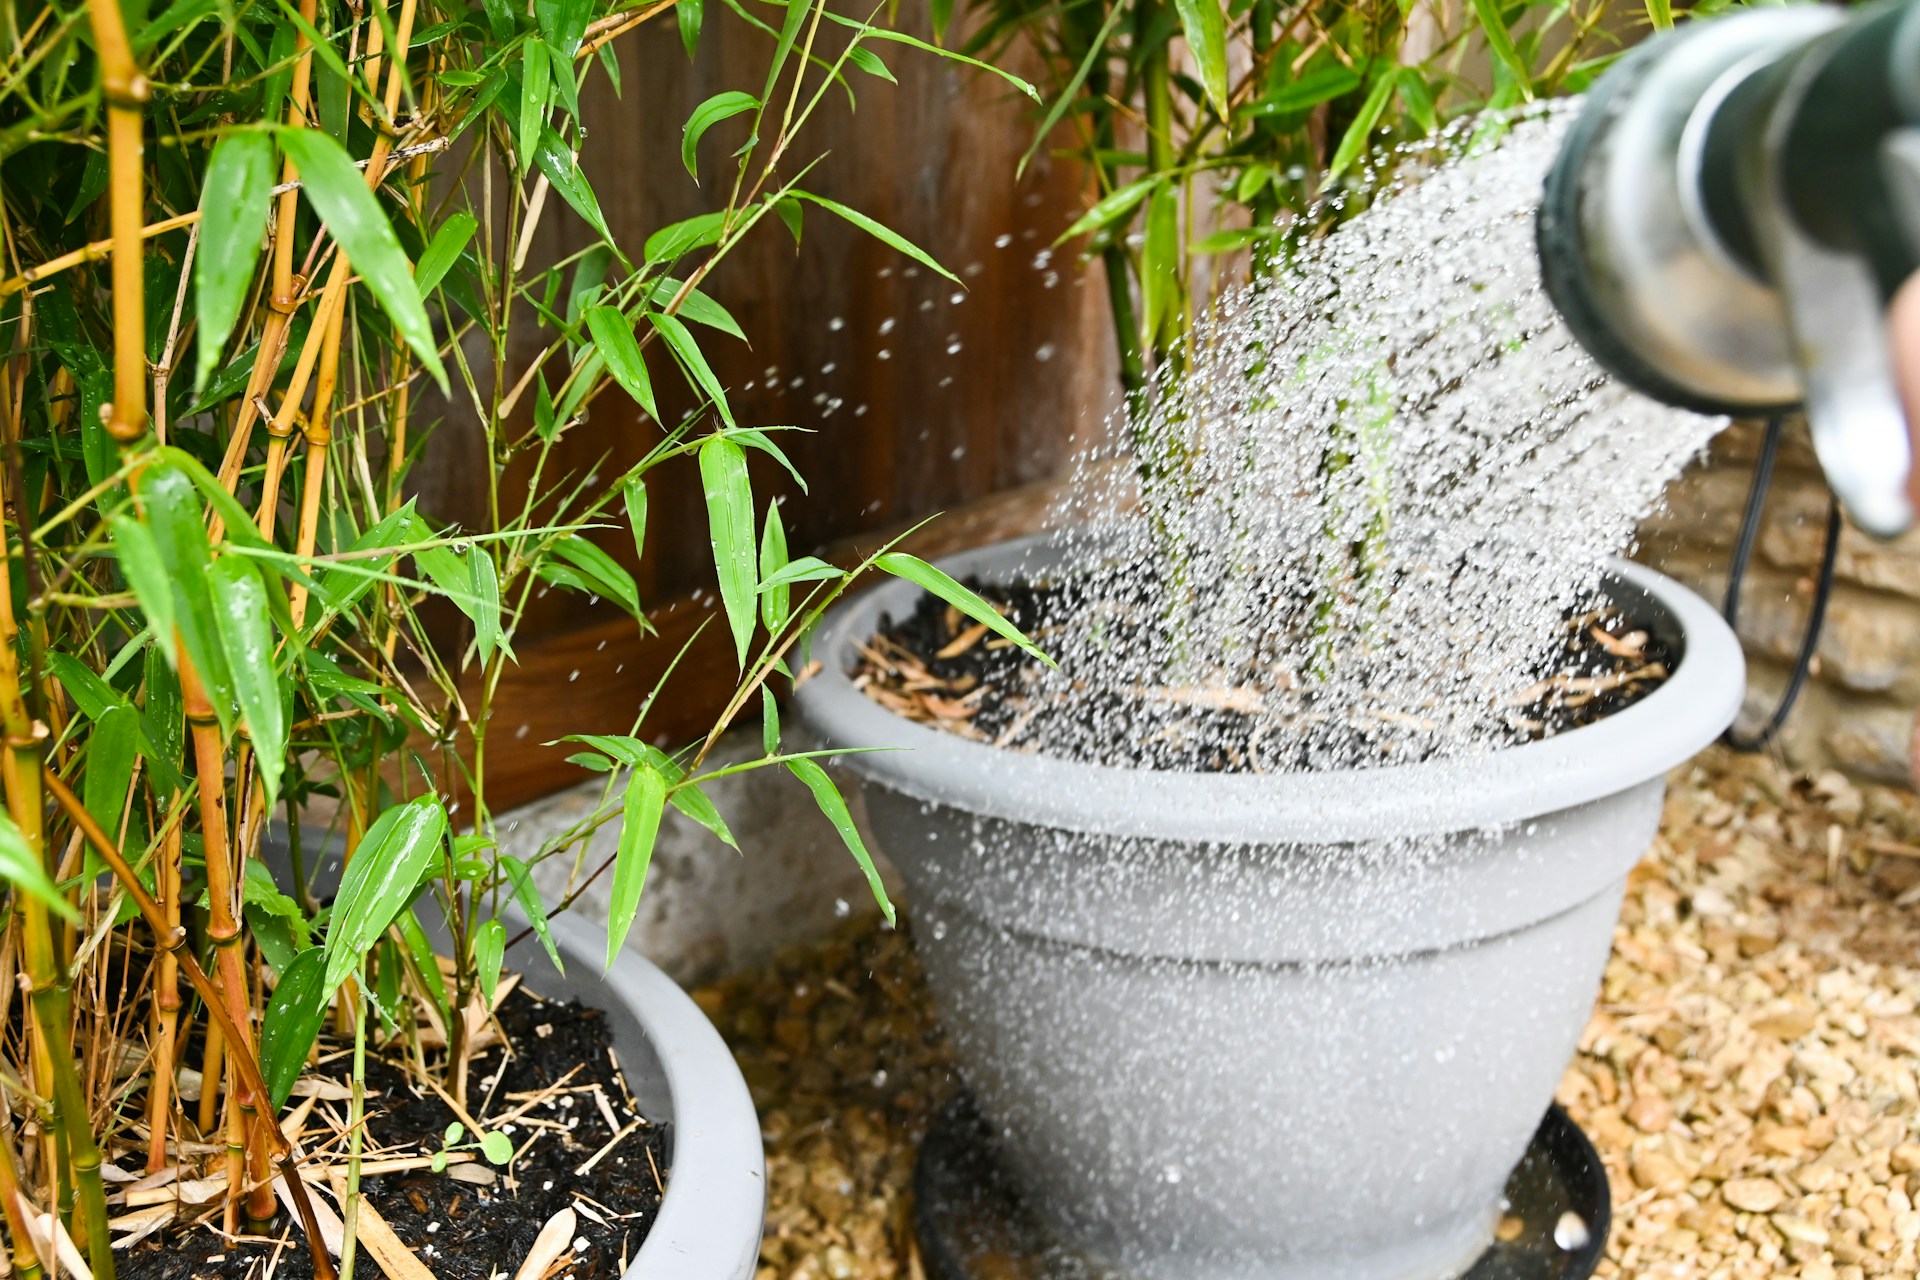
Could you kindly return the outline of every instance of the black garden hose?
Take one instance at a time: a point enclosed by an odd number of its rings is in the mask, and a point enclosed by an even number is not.
[[[1812,607],[1788,685],[1771,715],[1757,734],[1745,735],[1730,726],[1722,736],[1723,743],[1739,752],[1756,752],[1766,748],[1783,725],[1806,682],[1818,645],[1833,587],[1841,529],[1841,509],[1838,499],[1830,497],[1825,544]],[[1736,629],[1743,581],[1755,547],[1785,420],[1780,415],[1769,418],[1745,508],[1742,525],[1730,567],[1723,614],[1729,626]]]

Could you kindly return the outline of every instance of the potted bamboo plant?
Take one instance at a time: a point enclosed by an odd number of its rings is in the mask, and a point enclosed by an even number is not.
[[[267,1258],[323,1280],[375,1263],[390,1276],[426,1275],[439,1252],[469,1251],[468,1269],[551,1273],[579,1248],[645,1275],[750,1276],[760,1227],[759,1139],[750,1101],[718,1036],[659,972],[623,951],[665,805],[733,839],[703,791],[706,746],[660,751],[644,730],[587,741],[581,760],[609,774],[600,810],[523,861],[497,852],[486,748],[495,697],[530,600],[550,588],[609,599],[649,630],[636,582],[601,542],[644,538],[649,495],[675,457],[697,464],[739,680],[714,732],[758,700],[844,579],[792,600],[823,566],[787,556],[778,509],[755,501],[748,455],[785,461],[773,434],[736,422],[702,347],[743,335],[701,282],[747,234],[799,232],[804,210],[847,219],[936,271],[939,266],[881,225],[806,188],[793,148],[808,119],[859,75],[891,77],[875,49],[917,42],[812,0],[732,7],[726,16],[765,31],[772,54],[764,83],[715,95],[685,117],[683,157],[693,171],[712,125],[743,116],[752,134],[732,156],[707,155],[714,207],[632,244],[614,243],[580,159],[579,95],[592,76],[618,80],[616,37],[676,7],[601,0],[473,7],[425,2],[124,5],[105,1],[10,9],[0,79],[0,427],[5,518],[0,566],[0,867],[7,909],[0,947],[0,1204],[15,1276],[144,1274],[187,1260],[197,1274],[244,1273]],[[440,524],[410,496],[409,476],[431,424],[452,410],[478,421],[488,514],[477,528]],[[617,476],[557,474],[553,446],[613,394],[638,404],[656,444]],[[566,900],[543,899],[532,872],[610,822],[622,833],[608,866],[575,868]],[[772,728],[761,760],[793,772],[872,872],[837,791],[810,756],[783,751]],[[591,939],[557,907],[603,872],[613,884],[610,927]],[[579,251],[549,264],[529,261],[537,226],[571,218]],[[947,577],[906,556],[878,563],[980,609]],[[528,985],[605,1008],[580,1015],[516,989],[515,967],[539,971]],[[324,848],[300,836],[314,799],[337,815]],[[691,49],[703,22],[699,0],[681,0],[677,19]],[[551,1038],[571,1046],[572,1063],[538,1051]],[[281,814],[288,847],[262,856]]]
[[[941,566],[1016,610],[1046,591],[1092,593],[1097,604],[1035,634],[1067,668],[1060,685],[1020,670],[984,695],[1070,705],[1075,752],[1021,744],[1022,717],[963,734],[944,729],[982,705],[978,629],[944,629],[908,584],[892,584],[830,615],[814,648],[822,668],[796,692],[803,717],[831,745],[899,748],[852,758],[874,842],[903,872],[930,981],[997,1155],[1056,1244],[1130,1276],[1408,1279],[1462,1274],[1493,1241],[1503,1186],[1540,1123],[1590,1010],[1626,875],[1655,834],[1666,770],[1716,738],[1739,706],[1740,648],[1713,610],[1658,574],[1616,561],[1608,594],[1669,652],[1672,672],[1651,697],[1594,723],[1489,754],[1411,759],[1368,753],[1267,765],[1247,737],[1215,744],[1226,763],[1154,764],[1156,745],[1240,701],[1329,681],[1353,655],[1320,649],[1327,635],[1361,636],[1382,651],[1458,652],[1475,634],[1398,635],[1315,626],[1315,592],[1347,611],[1390,590],[1370,578],[1392,486],[1367,480],[1367,432],[1408,425],[1421,406],[1380,397],[1362,359],[1325,418],[1286,420],[1284,398],[1318,379],[1312,351],[1250,392],[1186,379],[1276,357],[1231,323],[1192,325],[1206,307],[1196,270],[1280,282],[1303,243],[1344,222],[1389,270],[1399,247],[1353,220],[1379,185],[1344,182],[1381,157],[1375,143],[1433,132],[1456,113],[1576,88],[1610,57],[1597,5],[1348,6],[1132,2],[986,5],[981,42],[993,49],[1018,32],[1039,44],[1051,77],[1036,148],[1064,136],[1090,174],[1090,208],[1068,231],[1104,269],[1120,348],[1144,568],[1111,567],[1103,544],[1076,526],[959,555]],[[1286,685],[1206,684],[1179,640],[1206,592],[1242,591],[1230,553],[1241,527],[1195,514],[1257,508],[1305,529],[1306,564],[1272,566],[1271,601],[1307,600],[1293,652],[1259,649]],[[1217,501],[1206,486],[1238,484],[1248,469],[1187,428],[1205,413],[1267,423],[1310,460],[1246,502]],[[1294,295],[1281,283],[1240,302],[1277,325],[1340,312],[1338,276]],[[1114,710],[1121,694],[1176,710],[1158,719]],[[1202,583],[1187,573],[1203,550],[1228,563]],[[1119,669],[1101,658],[1132,645],[1155,655]],[[1353,285],[1391,300],[1391,277]]]

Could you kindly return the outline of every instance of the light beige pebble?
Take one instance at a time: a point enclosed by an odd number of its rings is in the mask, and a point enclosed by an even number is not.
[[[1725,1183],[1721,1189],[1723,1197],[1729,1205],[1736,1209],[1757,1214],[1769,1213],[1786,1201],[1786,1193],[1777,1182],[1766,1178],[1739,1178]]]

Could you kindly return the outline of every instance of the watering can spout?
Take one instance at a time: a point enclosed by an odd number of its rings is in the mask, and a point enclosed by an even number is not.
[[[1656,399],[1705,412],[1748,416],[1804,407],[1826,477],[1858,525],[1880,536],[1898,535],[1915,520],[1908,480],[1914,461],[1887,318],[1892,299],[1920,266],[1920,0],[1847,11],[1815,6],[1755,9],[1655,36],[1624,58],[1595,84],[1549,175],[1537,225],[1545,287],[1578,338],[1608,371]]]

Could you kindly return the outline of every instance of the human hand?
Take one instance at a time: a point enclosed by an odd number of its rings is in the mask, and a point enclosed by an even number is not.
[[[1887,320],[1894,379],[1905,413],[1910,441],[1910,459],[1920,460],[1920,272],[1915,272],[1898,290],[1889,308]],[[1920,717],[1917,716],[1910,745],[1910,773],[1916,786],[1920,789]],[[1907,481],[1910,500],[1920,510],[1920,465],[1909,465]]]

